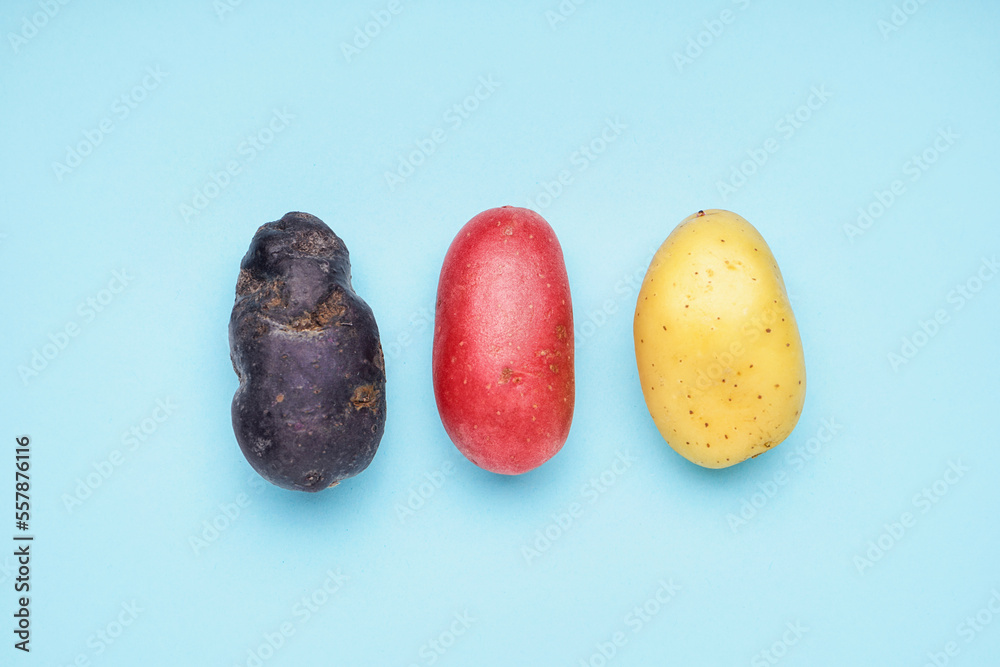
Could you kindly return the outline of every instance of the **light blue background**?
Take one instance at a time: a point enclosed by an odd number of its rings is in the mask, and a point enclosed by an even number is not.
[[[32,436],[32,655],[21,655],[4,625],[0,664],[241,665],[285,622],[296,630],[263,665],[405,665],[602,664],[598,646],[620,632],[627,638],[608,665],[755,665],[772,646],[784,665],[921,665],[951,642],[961,651],[948,664],[991,665],[1000,661],[1000,615],[970,637],[960,626],[999,590],[997,403],[1000,278],[987,283],[960,311],[948,295],[1000,250],[996,210],[1000,63],[1000,7],[991,2],[925,3],[892,33],[879,30],[893,15],[893,2],[586,3],[553,27],[557,0],[502,4],[410,2],[349,63],[341,48],[388,3],[244,2],[219,17],[211,0],[170,3],[168,7],[106,2],[48,3],[58,11],[35,33],[22,22],[44,11],[37,2],[15,0],[0,14],[0,193],[4,299],[2,467],[12,479],[14,437]],[[234,441],[228,409],[237,382],[228,357],[227,327],[239,262],[257,226],[293,210],[315,213],[344,238],[352,254],[355,288],[376,312],[387,357],[389,418],[380,449],[368,471],[332,490],[311,496],[260,486]],[[641,399],[630,336],[635,289],[651,254],[680,220],[701,208],[735,209],[763,232],[784,272],[805,345],[809,383],[804,415],[790,438],[772,453],[722,472],[699,469],[673,452],[659,437]],[[444,252],[460,225],[485,208],[532,203],[565,168],[574,180],[541,211],[562,240],[573,295],[578,346],[576,414],[569,441],[552,462],[519,478],[498,477],[470,465],[446,439],[431,392],[429,312]],[[394,191],[384,176],[438,127],[446,140]],[[941,308],[949,318],[909,362],[894,370],[887,357]],[[906,189],[862,235],[850,238],[843,228],[898,178]],[[52,166],[107,118],[114,129],[61,180]],[[726,198],[717,186],[772,137],[780,149]],[[573,155],[611,119],[628,126],[583,172]],[[64,499],[118,449],[124,461],[80,505],[67,509]],[[575,501],[583,513],[530,564],[522,553]],[[304,622],[295,605],[338,569],[350,579]],[[856,563],[905,511],[916,521],[869,569]],[[905,167],[949,127],[959,138],[914,182]],[[177,409],[132,451],[121,438],[152,415],[158,399],[174,401]],[[625,617],[655,595],[662,579],[681,589],[637,631]],[[69,322],[80,329],[35,377],[19,373]],[[500,84],[457,128],[444,115],[476,90],[480,76]],[[951,461],[970,468],[928,511],[913,498],[942,478]],[[195,216],[180,212],[233,159],[241,169]],[[132,281],[90,320],[79,309],[124,268]],[[243,141],[267,127],[276,109],[295,116],[251,161]],[[831,94],[789,138],[777,124],[806,103],[814,85]],[[125,118],[115,101],[142,83],[148,66],[167,74]],[[203,549],[190,545],[242,493],[250,503]],[[97,638],[132,600],[143,611],[103,653]],[[449,464],[452,471],[412,516],[398,514],[424,481]],[[620,451],[636,459],[603,494],[584,486],[610,469]],[[429,647],[465,611],[475,620],[442,656]],[[12,627],[12,558],[0,559],[0,608]],[[793,454],[819,435],[823,419],[843,427],[806,462]],[[680,69],[674,56],[700,37],[706,47]],[[730,516],[756,500],[757,514],[733,529]],[[770,497],[755,495],[781,472],[786,480]]]

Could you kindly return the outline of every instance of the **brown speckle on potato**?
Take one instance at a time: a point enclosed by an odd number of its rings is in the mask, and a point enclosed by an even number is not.
[[[317,331],[327,328],[335,319],[344,315],[346,311],[343,301],[343,293],[338,289],[334,289],[326,298],[319,302],[313,310],[305,312],[288,323],[289,328],[298,331]]]
[[[353,406],[358,410],[365,408],[375,411],[378,397],[378,390],[371,384],[367,384],[356,387],[350,400]]]
[[[263,284],[263,282],[252,277],[249,271],[245,269],[241,269],[239,273],[236,288],[236,292],[237,296],[243,296],[260,290]]]
[[[316,256],[329,255],[339,248],[336,237],[322,233],[318,230],[304,230],[296,233],[290,247],[295,251],[305,255],[312,255]]]

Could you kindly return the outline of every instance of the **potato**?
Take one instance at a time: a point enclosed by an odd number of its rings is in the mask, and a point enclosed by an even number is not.
[[[709,469],[727,467],[763,453],[783,441],[791,433],[800,416],[805,397],[806,377],[802,344],[778,265],[760,233],[742,217],[724,210],[706,210],[689,217],[676,227],[655,254],[640,289],[634,319],[634,340],[638,372],[646,405],[661,435],[680,455]]]
[[[384,361],[376,322],[370,307],[352,290],[349,254],[344,242],[319,219],[306,213],[289,213],[280,220],[260,226],[241,264],[229,329],[231,359],[240,383],[232,402],[233,427],[239,446],[252,467],[267,480],[286,489],[318,492],[362,471],[370,464],[383,434],[386,414]]]
[[[575,393],[573,325],[569,283],[561,248],[553,230],[541,216],[527,209],[506,206],[485,211],[471,219],[457,234],[445,257],[438,286],[433,351],[433,383],[438,408],[445,430],[461,452],[472,462],[489,471],[513,476],[535,468],[556,455],[567,439],[573,415]]]

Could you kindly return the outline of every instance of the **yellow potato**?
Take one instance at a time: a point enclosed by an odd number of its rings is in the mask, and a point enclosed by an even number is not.
[[[759,455],[783,441],[795,427],[804,404],[806,381],[803,347],[778,266],[761,234],[741,216],[722,210],[706,210],[689,217],[676,227],[656,253],[648,269],[638,297],[634,321],[634,339],[638,372],[647,407],[661,435],[680,455],[706,468],[724,468]]]

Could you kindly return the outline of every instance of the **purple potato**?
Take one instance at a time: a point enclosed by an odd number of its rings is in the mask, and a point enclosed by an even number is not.
[[[241,450],[253,468],[267,480],[282,488],[316,492],[362,472],[372,461],[384,431],[386,409],[384,360],[376,321],[370,307],[352,290],[349,254],[344,242],[322,220],[305,213],[295,212],[259,227],[241,264],[229,329],[231,359],[240,383],[232,402],[233,428]]]

